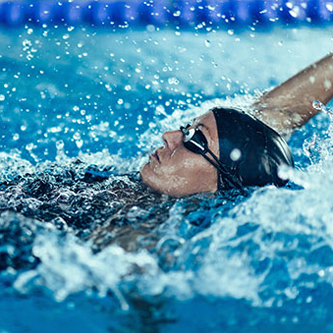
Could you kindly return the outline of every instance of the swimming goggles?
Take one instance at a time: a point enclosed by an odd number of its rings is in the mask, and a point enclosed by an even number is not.
[[[208,148],[208,143],[206,138],[201,130],[197,128],[188,128],[189,124],[186,128],[182,126],[180,128],[184,136],[183,142],[185,147],[192,152],[201,155],[210,163],[217,169],[218,169],[222,176],[222,180],[225,185],[225,189],[237,188],[239,189],[243,187],[241,182],[236,175],[232,174],[228,169],[224,163],[218,159],[214,153]],[[214,159],[214,160],[207,156],[207,151]]]

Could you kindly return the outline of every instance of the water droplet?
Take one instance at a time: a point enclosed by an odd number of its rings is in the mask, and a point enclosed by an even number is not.
[[[32,143],[28,143],[30,144],[27,144],[25,148],[29,151],[30,151],[34,148],[34,144]]]
[[[242,154],[240,150],[236,148],[232,150],[230,154],[230,156],[231,160],[236,161],[238,161],[241,157]]]
[[[56,146],[57,150],[62,150],[64,148],[64,144],[63,140],[60,140],[56,142]]]
[[[76,144],[79,149],[81,149],[82,145],[83,145],[83,141],[80,139],[81,140],[76,140]]]
[[[168,79],[168,83],[171,85],[178,85],[179,84],[179,80],[175,77],[170,78]]]
[[[299,16],[300,8],[297,6],[296,6],[291,10],[289,11],[290,15],[295,18],[297,18]]]
[[[146,30],[149,32],[154,32],[155,30],[155,26],[153,25],[147,25]]]
[[[325,105],[318,100],[315,100],[312,104],[313,108],[315,108],[317,110],[321,111],[326,110],[326,109]]]
[[[164,114],[162,115],[167,116],[166,112],[165,114],[165,109],[163,105],[158,105],[156,108],[157,114]]]
[[[331,81],[326,79],[324,83],[324,85],[326,89],[330,89],[332,86],[332,82]]]

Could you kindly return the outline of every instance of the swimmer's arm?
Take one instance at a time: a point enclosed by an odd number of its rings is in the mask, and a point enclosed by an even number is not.
[[[309,66],[275,88],[262,96],[259,101],[253,104],[258,113],[259,118],[274,128],[279,132],[283,134],[287,133],[304,124],[320,111],[313,108],[313,101],[318,100],[325,105],[333,98],[333,52],[325,57]]]

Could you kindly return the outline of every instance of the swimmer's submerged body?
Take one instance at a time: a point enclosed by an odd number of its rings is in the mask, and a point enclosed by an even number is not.
[[[320,111],[313,107],[313,102],[318,100],[325,105],[333,98],[333,55],[330,54],[306,68],[277,87],[262,95],[259,100],[251,106],[256,114],[255,118],[239,110],[232,109],[216,108],[195,119],[192,123],[173,131],[167,131],[162,136],[165,145],[159,148],[151,155],[149,161],[141,168],[141,178],[148,187],[157,192],[177,197],[206,192],[214,193],[220,190],[253,186],[262,186],[268,184],[283,185],[287,182],[279,177],[278,170],[283,165],[294,167],[293,159],[288,146],[283,137],[307,122]]]

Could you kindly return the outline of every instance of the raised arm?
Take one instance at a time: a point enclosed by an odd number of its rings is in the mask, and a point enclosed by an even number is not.
[[[313,116],[320,111],[314,109],[312,105],[313,101],[318,100],[325,105],[333,98],[333,53],[330,54],[309,66],[300,72],[267,93],[261,96],[260,100],[252,105],[258,112],[258,118],[259,118],[282,134],[287,134],[309,121]]]

